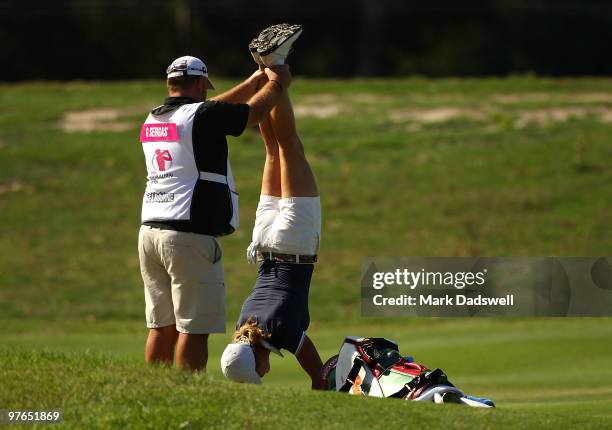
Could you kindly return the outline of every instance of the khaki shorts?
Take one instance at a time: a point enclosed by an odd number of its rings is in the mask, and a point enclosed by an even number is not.
[[[154,228],[142,225],[140,229],[138,243],[141,272],[144,283],[147,328],[157,328],[175,324],[177,331],[184,333],[200,334],[213,333],[225,333],[225,293],[223,271],[221,259],[222,253],[218,240],[212,236]]]

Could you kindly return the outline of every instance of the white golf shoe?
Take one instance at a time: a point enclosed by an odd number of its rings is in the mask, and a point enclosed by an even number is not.
[[[249,49],[256,63],[264,65],[268,67],[278,65],[284,64],[287,56],[292,52],[293,44],[300,36],[303,30],[301,25],[296,24],[292,25],[284,23],[270,26],[263,30],[258,37],[253,39],[249,45]]]

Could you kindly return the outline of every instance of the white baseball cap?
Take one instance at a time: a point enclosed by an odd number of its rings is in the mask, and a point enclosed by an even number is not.
[[[222,371],[225,377],[235,382],[257,384],[261,384],[261,378],[256,372],[256,368],[254,352],[249,344],[241,343],[232,343],[227,345],[221,357],[221,365]]]
[[[167,74],[167,78],[190,75],[195,76],[203,76],[206,84],[207,89],[215,89],[208,77],[208,73],[207,68],[204,62],[198,58],[191,56],[183,56],[174,60],[168,67],[166,71]]]

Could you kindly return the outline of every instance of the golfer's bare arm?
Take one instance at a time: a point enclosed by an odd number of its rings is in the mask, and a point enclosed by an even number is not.
[[[321,384],[321,377],[320,379],[323,364],[316,348],[307,335],[306,335],[304,341],[296,357],[299,363],[310,377],[312,382],[312,389],[325,389]]]

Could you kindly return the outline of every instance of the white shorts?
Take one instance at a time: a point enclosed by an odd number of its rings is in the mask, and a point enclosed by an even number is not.
[[[271,196],[261,195],[256,214],[255,224],[252,238],[253,242],[250,249],[254,247],[261,251],[270,251],[288,254],[313,255],[318,254],[321,234],[321,220],[320,197],[296,197],[282,198]]]

